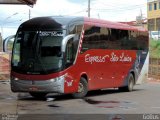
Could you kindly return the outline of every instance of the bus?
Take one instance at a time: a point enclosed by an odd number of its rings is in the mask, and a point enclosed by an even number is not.
[[[74,98],[82,98],[87,95],[88,91],[109,88],[118,88],[122,91],[132,91],[135,84],[139,84],[143,82],[147,79],[148,71],[149,54],[148,39],[149,41],[148,33],[145,29],[131,26],[125,24],[103,20],[84,17],[52,16],[54,17],[40,17],[31,19],[21,24],[18,28],[13,46],[11,62],[11,90],[14,92],[28,92],[31,96],[39,98],[44,97],[49,93],[53,93],[72,94]]]

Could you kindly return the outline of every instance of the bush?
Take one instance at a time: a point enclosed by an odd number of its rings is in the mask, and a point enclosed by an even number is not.
[[[153,58],[160,58],[160,40],[156,40],[150,39],[149,50],[150,48],[150,57]]]

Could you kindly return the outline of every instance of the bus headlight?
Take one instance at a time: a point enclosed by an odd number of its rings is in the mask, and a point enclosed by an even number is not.
[[[19,78],[11,76],[11,80],[19,80]]]
[[[60,82],[64,81],[65,79],[66,74],[64,75],[63,75],[59,77],[52,79],[50,80],[53,82],[59,83]]]

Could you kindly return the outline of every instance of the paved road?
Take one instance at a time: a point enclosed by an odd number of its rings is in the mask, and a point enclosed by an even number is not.
[[[160,120],[160,84],[156,83],[144,84],[135,86],[135,88],[133,92],[119,92],[118,90],[110,89],[99,91],[95,91],[89,92],[89,94],[83,99],[74,99],[69,95],[63,95],[49,94],[46,99],[41,99],[43,100],[32,98],[29,94],[25,93],[12,93],[10,90],[9,82],[0,82],[0,115],[1,113],[3,117],[7,114],[15,115],[20,114],[26,115],[33,114],[38,114],[39,116],[43,114],[51,115],[55,114],[56,115],[63,114],[67,115],[68,114],[92,114],[93,119],[95,115],[102,114],[144,114],[144,113],[148,114],[152,113],[153,114],[158,114],[158,116],[151,116],[154,117],[158,117]],[[14,116],[10,116],[8,117],[12,117]]]

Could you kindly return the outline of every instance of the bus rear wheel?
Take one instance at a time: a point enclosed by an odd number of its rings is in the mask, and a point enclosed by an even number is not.
[[[43,93],[39,92],[41,93],[37,92],[30,92],[30,95],[35,98],[42,99],[44,99],[47,94],[48,93]]]
[[[133,91],[134,84],[135,82],[134,83],[134,78],[132,74],[130,72],[128,79],[128,81],[127,86],[121,87],[119,87],[119,89],[120,91],[129,92]]]
[[[88,84],[86,79],[82,77],[80,80],[78,88],[78,92],[77,92],[71,95],[75,98],[81,98],[85,97],[88,91]]]

